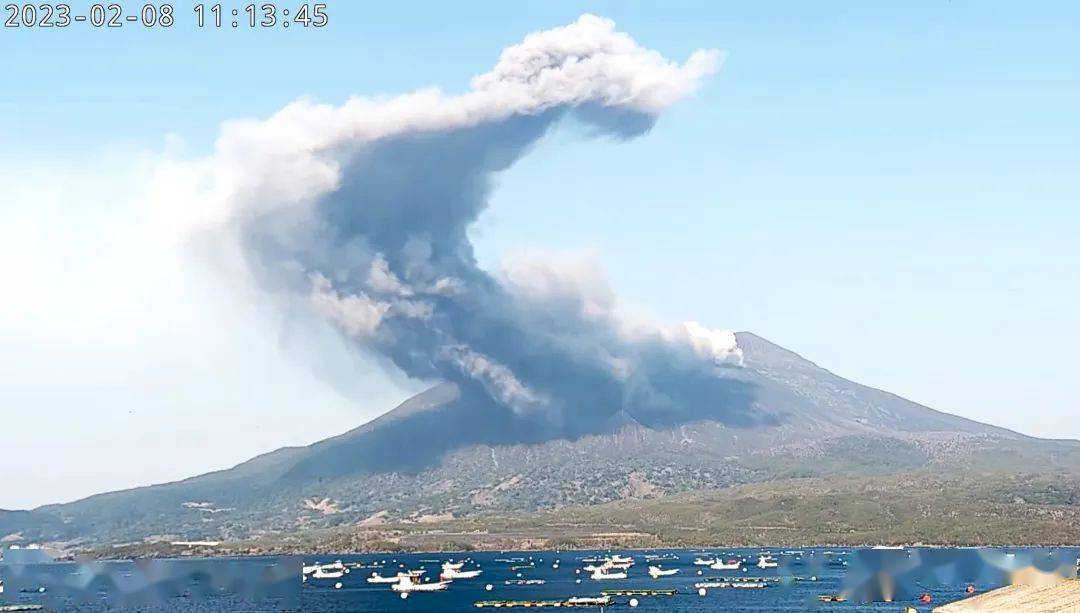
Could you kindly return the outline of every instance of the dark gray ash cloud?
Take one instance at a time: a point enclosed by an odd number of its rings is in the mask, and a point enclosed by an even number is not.
[[[614,295],[589,262],[527,260],[499,277],[479,268],[467,231],[488,205],[495,178],[527,153],[550,129],[565,121],[581,122],[597,133],[628,140],[647,133],[664,109],[690,93],[718,64],[716,51],[697,51],[681,65],[640,46],[607,20],[588,15],[565,27],[536,33],[503,51],[495,69],[474,79],[467,93],[451,97],[433,89],[383,100],[353,99],[338,107],[296,102],[267,120],[235,122],[225,127],[214,157],[186,169],[200,175],[201,198],[211,212],[209,227],[231,239],[245,271],[264,290],[320,314],[361,347],[385,358],[411,378],[454,382],[468,401],[498,411],[538,432],[571,436],[603,430],[629,419],[654,427],[705,416],[738,425],[753,423],[744,386],[724,374],[742,359],[733,334],[689,322],[669,327],[629,324],[616,316]]]

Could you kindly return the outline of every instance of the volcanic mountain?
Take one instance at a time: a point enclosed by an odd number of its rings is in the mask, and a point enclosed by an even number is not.
[[[628,498],[661,498],[673,494],[799,477],[853,478],[924,469],[940,472],[1073,470],[1080,465],[1080,442],[1037,439],[931,409],[892,394],[854,383],[752,333],[736,334],[744,363],[720,369],[723,382],[702,406],[687,406],[659,415],[618,410],[597,421],[550,423],[503,409],[454,384],[439,384],[374,420],[344,434],[304,447],[279,449],[229,469],[172,483],[98,495],[72,503],[46,506],[27,512],[0,512],[0,537],[9,541],[72,540],[96,543],[164,536],[191,539],[229,539],[269,533],[288,533],[307,528],[482,515],[489,512],[528,511],[605,503]]]

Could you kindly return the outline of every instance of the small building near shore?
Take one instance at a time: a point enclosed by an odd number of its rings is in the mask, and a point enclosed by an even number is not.
[[[1027,613],[1071,612],[1080,611],[1080,579],[1069,579],[1046,584],[1017,584],[1004,587],[935,608],[934,613],[961,613],[978,612],[985,613],[1022,611]]]

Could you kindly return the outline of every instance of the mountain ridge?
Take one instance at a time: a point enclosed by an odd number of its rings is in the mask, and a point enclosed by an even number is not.
[[[230,468],[170,483],[100,494],[70,503],[44,506],[17,516],[0,511],[0,538],[94,543],[151,538],[238,539],[310,529],[354,526],[376,516],[391,521],[419,521],[425,517],[466,517],[495,512],[532,512],[642,497],[651,498],[781,479],[862,477],[918,470],[1070,469],[1080,464],[1080,442],[1039,439],[935,410],[881,390],[855,383],[753,333],[741,332],[736,335],[744,354],[742,367],[719,368],[717,376],[752,395],[723,396],[716,402],[736,404],[751,414],[748,420],[731,420],[729,406],[701,406],[661,417],[662,426],[650,426],[624,409],[611,414],[602,430],[558,436],[535,426],[536,422],[477,400],[477,396],[452,384],[438,384],[363,425],[308,446],[277,449]]]

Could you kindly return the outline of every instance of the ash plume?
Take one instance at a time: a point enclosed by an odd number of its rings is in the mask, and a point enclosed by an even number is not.
[[[682,419],[688,410],[732,423],[752,422],[735,382],[723,375],[742,360],[733,334],[690,322],[669,327],[630,324],[617,317],[613,294],[595,265],[585,260],[526,260],[497,275],[479,268],[467,230],[487,206],[495,177],[527,153],[543,135],[564,120],[582,122],[600,134],[626,139],[646,134],[662,111],[691,93],[721,60],[717,51],[698,50],[680,64],[642,47],[604,18],[586,15],[565,27],[534,33],[503,51],[494,69],[473,79],[467,92],[452,96],[433,89],[385,99],[352,98],[339,107],[298,100],[268,119],[227,122],[211,158],[174,164],[162,173],[159,193],[197,212],[196,227],[233,249],[243,270],[261,289],[327,319],[359,346],[385,358],[411,378],[454,382],[466,397],[561,434],[573,435],[602,429],[613,420],[629,418],[652,426]]]

